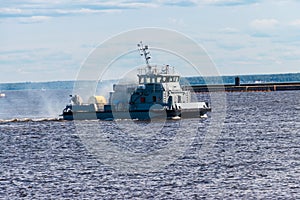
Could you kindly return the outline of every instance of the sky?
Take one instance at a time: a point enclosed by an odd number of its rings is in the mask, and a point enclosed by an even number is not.
[[[115,35],[128,31],[145,27],[154,27],[172,30],[182,33],[196,42],[203,47],[215,65],[220,75],[262,74],[281,73],[300,73],[300,16],[299,12],[300,0],[191,0],[187,1],[167,0],[144,0],[140,1],[128,0],[118,0],[114,1],[102,0],[55,0],[51,1],[33,0],[10,1],[1,2],[0,15],[0,82],[29,82],[67,80],[75,80],[83,63],[96,46]],[[138,43],[143,38],[136,38]]]

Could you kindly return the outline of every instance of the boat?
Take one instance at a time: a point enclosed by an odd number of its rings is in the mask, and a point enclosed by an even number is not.
[[[65,107],[61,116],[62,116],[64,120],[89,120],[94,119],[107,120],[124,119],[141,120],[164,119],[200,118],[206,115],[206,113],[212,110],[207,102],[192,102],[192,95],[190,90],[182,88],[180,84],[180,75],[175,72],[175,69],[168,65],[160,66],[149,64],[150,57],[150,53],[148,45],[144,45],[141,41],[138,45],[140,55],[144,57],[146,66],[139,69],[137,74],[138,80],[138,84],[114,84],[112,93],[110,91],[108,102],[104,96],[91,96],[85,104],[79,95],[71,95],[71,102]]]
[[[5,93],[0,92],[0,98],[3,97],[7,96],[6,95]]]

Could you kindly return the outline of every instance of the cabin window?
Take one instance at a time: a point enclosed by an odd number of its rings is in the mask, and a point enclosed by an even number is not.
[[[140,99],[141,103],[145,103],[145,97],[141,97]]]
[[[151,97],[153,98],[153,102],[156,102],[157,99],[156,96]]]
[[[181,96],[178,96],[178,103],[181,103],[182,101],[182,100]]]
[[[139,83],[145,83],[145,77],[140,77]]]
[[[157,77],[156,82],[156,83],[160,83],[161,81],[161,77]]]

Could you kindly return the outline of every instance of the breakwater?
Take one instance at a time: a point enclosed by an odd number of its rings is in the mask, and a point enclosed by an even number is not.
[[[216,85],[193,85],[189,88],[191,89],[195,92],[262,92],[279,91],[296,90],[300,90],[300,82],[292,82],[288,83],[264,83],[244,84],[240,84],[236,83],[236,84]]]

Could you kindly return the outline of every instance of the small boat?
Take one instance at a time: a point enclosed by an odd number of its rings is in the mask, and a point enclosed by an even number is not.
[[[0,98],[3,97],[7,96],[5,94],[5,93],[0,92]]]
[[[110,94],[108,103],[103,96],[93,96],[89,98],[88,102],[84,103],[79,95],[71,95],[71,103],[66,106],[63,111],[62,116],[64,120],[87,120],[98,119],[102,120],[125,119],[149,120],[156,119],[171,119],[194,118],[204,117],[211,109],[207,102],[192,102],[191,91],[189,90],[183,90],[179,83],[180,79],[180,75],[176,74],[174,68],[172,69],[169,65],[161,66],[162,67],[151,65],[149,62],[150,57],[148,47],[141,42],[138,45],[141,56],[145,57],[146,66],[140,69],[137,75],[138,77],[138,84],[134,85],[124,84],[113,84],[113,90]]]

